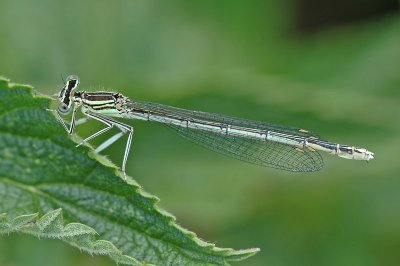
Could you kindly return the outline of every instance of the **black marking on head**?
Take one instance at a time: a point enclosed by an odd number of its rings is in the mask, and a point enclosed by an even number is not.
[[[64,87],[64,91],[63,98],[62,102],[68,106],[69,106],[70,102],[70,100],[71,92],[77,87],[79,82],[77,77],[71,76],[69,76],[66,84]]]
[[[60,100],[60,104],[58,110],[61,114],[66,114],[70,111],[72,103],[71,98],[71,94],[74,89],[79,85],[79,81],[78,77],[74,76],[69,76],[66,83],[61,90],[59,96]]]

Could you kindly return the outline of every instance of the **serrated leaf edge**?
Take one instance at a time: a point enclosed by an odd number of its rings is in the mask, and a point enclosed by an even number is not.
[[[71,223],[64,225],[62,209],[57,209],[48,212],[40,217],[37,213],[17,216],[16,218],[9,219],[6,214],[0,214],[0,235],[10,234],[16,232],[29,234],[41,238],[48,238],[61,240],[79,249],[92,255],[101,255],[108,256],[118,264],[127,265],[146,265],[134,258],[123,254],[116,246],[109,241],[96,239],[98,234],[94,229],[86,225],[79,223]]]

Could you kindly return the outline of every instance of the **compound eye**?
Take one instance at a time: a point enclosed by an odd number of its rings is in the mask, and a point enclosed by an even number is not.
[[[70,107],[68,107],[68,106],[64,104],[60,104],[58,108],[59,113],[65,115],[69,113],[70,111]]]

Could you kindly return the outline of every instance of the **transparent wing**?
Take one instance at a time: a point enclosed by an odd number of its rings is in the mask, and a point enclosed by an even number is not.
[[[187,139],[204,147],[240,160],[259,165],[269,167],[297,172],[311,172],[320,170],[323,165],[323,160],[321,156],[318,152],[308,150],[300,151],[290,146],[274,142],[270,142],[260,141],[217,134],[210,132],[191,129],[172,125],[167,125],[179,134]]]
[[[268,142],[245,138],[236,137],[200,130],[172,125],[167,124],[167,126],[183,137],[204,147],[240,160],[259,165],[269,167],[297,172],[311,172],[320,170],[323,166],[323,160],[320,154],[316,151],[306,149],[302,150],[296,149],[291,146],[275,142]],[[167,115],[178,115],[183,119],[197,119],[244,127],[271,131],[294,135],[302,137],[316,137],[314,133],[297,128],[277,125],[256,121],[240,119],[228,116],[204,112],[187,110],[159,104],[139,101],[133,101],[128,104],[131,107]]]

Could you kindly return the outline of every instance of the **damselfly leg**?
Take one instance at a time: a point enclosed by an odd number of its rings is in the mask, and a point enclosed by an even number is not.
[[[85,143],[106,132],[115,126],[121,131],[108,139],[99,145],[95,150],[96,153],[99,153],[111,145],[120,138],[128,132],[129,132],[128,139],[126,145],[121,171],[123,172],[125,180],[127,179],[126,174],[126,164],[128,157],[133,137],[133,127],[119,122],[107,117],[98,114],[94,114],[89,112],[83,112],[87,116],[76,120],[76,112],[77,108],[74,108],[71,120],[70,126],[68,127],[65,121],[56,110],[47,109],[50,111],[54,112],[57,118],[61,123],[67,132],[71,135],[75,130],[76,126],[86,123],[90,118],[92,118],[107,125],[107,127],[91,135],[80,142],[80,143],[75,146],[78,147]]]
[[[87,117],[92,118],[100,122],[104,123],[107,127],[93,134],[86,138],[80,143],[77,146],[77,147],[90,140],[106,132],[115,126],[121,131],[105,141],[96,148],[94,152],[100,152],[105,149],[111,145],[120,138],[126,133],[129,132],[128,139],[126,144],[124,156],[122,165],[121,170],[123,173],[126,181],[126,164],[128,157],[132,141],[133,135],[133,127],[114,120],[108,117],[102,115],[96,114],[89,112],[83,112]]]

